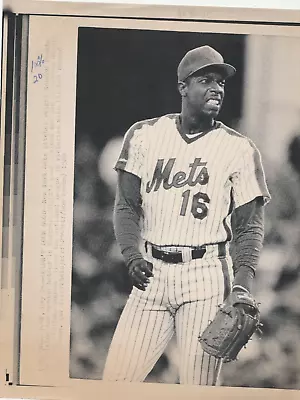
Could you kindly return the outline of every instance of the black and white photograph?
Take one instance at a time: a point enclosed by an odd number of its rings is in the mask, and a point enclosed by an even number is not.
[[[2,32],[7,41],[3,54],[4,77],[2,81],[1,130],[6,139],[2,146],[10,160],[3,176],[6,197],[3,208],[3,220],[9,223],[2,230],[0,345],[0,367],[5,386],[24,397],[63,398],[71,389],[71,397],[138,398],[225,398],[244,395],[249,398],[296,398],[300,387],[300,300],[299,296],[300,276],[300,206],[300,129],[299,14],[236,9],[216,11],[209,7],[175,7],[62,4],[53,8],[49,2],[29,0],[26,6],[18,1],[6,10]]]
[[[143,382],[194,385],[289,389],[300,389],[300,299],[299,226],[300,164],[300,103],[298,94],[300,86],[299,58],[300,38],[284,35],[230,33],[86,27],[78,28],[77,58],[71,309],[70,344],[70,378],[108,381]]]

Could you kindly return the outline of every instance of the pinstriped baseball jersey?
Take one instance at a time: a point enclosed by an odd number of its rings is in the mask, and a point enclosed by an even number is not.
[[[142,239],[160,245],[191,246],[224,242],[231,239],[230,215],[233,209],[246,203],[258,196],[263,196],[265,203],[270,199],[259,152],[250,139],[229,128],[220,122],[216,122],[212,129],[190,139],[183,135],[180,128],[179,114],[171,114],[136,123],[127,131],[116,167],[141,177],[141,188],[143,216],[140,222]]]

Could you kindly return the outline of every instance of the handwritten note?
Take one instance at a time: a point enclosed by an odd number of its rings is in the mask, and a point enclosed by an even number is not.
[[[31,61],[31,71],[33,82],[34,84],[39,82],[43,77],[43,73],[44,73],[43,67],[45,63],[45,61],[43,57],[43,54],[39,54],[36,59]]]

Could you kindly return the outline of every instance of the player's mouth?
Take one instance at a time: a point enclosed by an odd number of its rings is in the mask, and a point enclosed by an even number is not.
[[[221,105],[221,99],[219,98],[211,98],[207,100],[206,103],[207,104],[212,108],[218,110],[220,109]]]
[[[205,102],[211,105],[220,106],[221,102],[221,99],[217,98],[219,99],[213,99],[211,98],[209,99]]]

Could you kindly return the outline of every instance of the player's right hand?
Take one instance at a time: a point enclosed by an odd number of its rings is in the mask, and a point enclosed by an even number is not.
[[[153,264],[143,259],[137,259],[132,261],[129,265],[129,275],[134,286],[140,290],[145,291],[145,290],[151,280],[149,278],[153,277]]]

